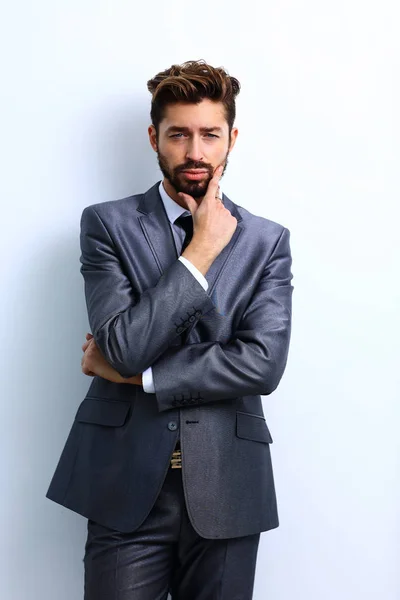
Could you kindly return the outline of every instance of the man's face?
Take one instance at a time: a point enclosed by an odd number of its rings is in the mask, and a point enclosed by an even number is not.
[[[164,119],[160,122],[158,139],[156,139],[155,130],[152,124],[149,128],[150,141],[157,154],[159,166],[166,180],[167,187],[172,186],[172,192],[183,192],[190,195],[194,198],[202,198],[213,175],[216,168],[220,165],[224,165],[224,174],[228,161],[228,156],[235,143],[238,131],[233,127],[229,140],[229,128],[224,113],[223,103],[204,99],[198,104],[191,104],[179,103],[167,106]],[[195,174],[184,172],[187,170],[198,170]]]

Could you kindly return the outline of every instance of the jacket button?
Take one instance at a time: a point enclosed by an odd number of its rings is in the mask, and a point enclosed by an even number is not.
[[[197,310],[195,314],[196,317],[200,317],[202,313],[201,310]]]
[[[170,421],[168,424],[168,429],[172,431],[175,431],[177,428],[177,423],[174,421]]]
[[[181,333],[184,329],[184,327],[182,326],[178,326],[176,330],[177,333]]]

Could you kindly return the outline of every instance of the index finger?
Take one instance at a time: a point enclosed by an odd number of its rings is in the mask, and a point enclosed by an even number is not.
[[[220,165],[220,166],[215,169],[213,176],[209,182],[207,190],[206,196],[215,196],[215,192],[218,187],[221,174],[222,174],[223,166]],[[212,194],[210,192],[211,190]]]
[[[216,169],[214,173],[213,178],[216,177],[219,179],[221,175],[223,170],[223,166],[221,165],[219,165]]]

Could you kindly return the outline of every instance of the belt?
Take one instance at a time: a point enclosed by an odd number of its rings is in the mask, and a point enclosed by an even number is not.
[[[173,468],[182,468],[182,455],[179,441],[178,441],[172,454],[172,456],[170,460],[170,467]]]

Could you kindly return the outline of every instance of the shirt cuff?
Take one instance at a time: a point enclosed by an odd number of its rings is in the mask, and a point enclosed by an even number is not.
[[[191,272],[193,275],[207,292],[208,289],[208,285],[209,286],[208,282],[201,272],[186,258],[180,255],[179,259]]]
[[[155,393],[155,388],[153,379],[152,368],[150,365],[142,374],[142,384],[143,390],[147,393]]]

